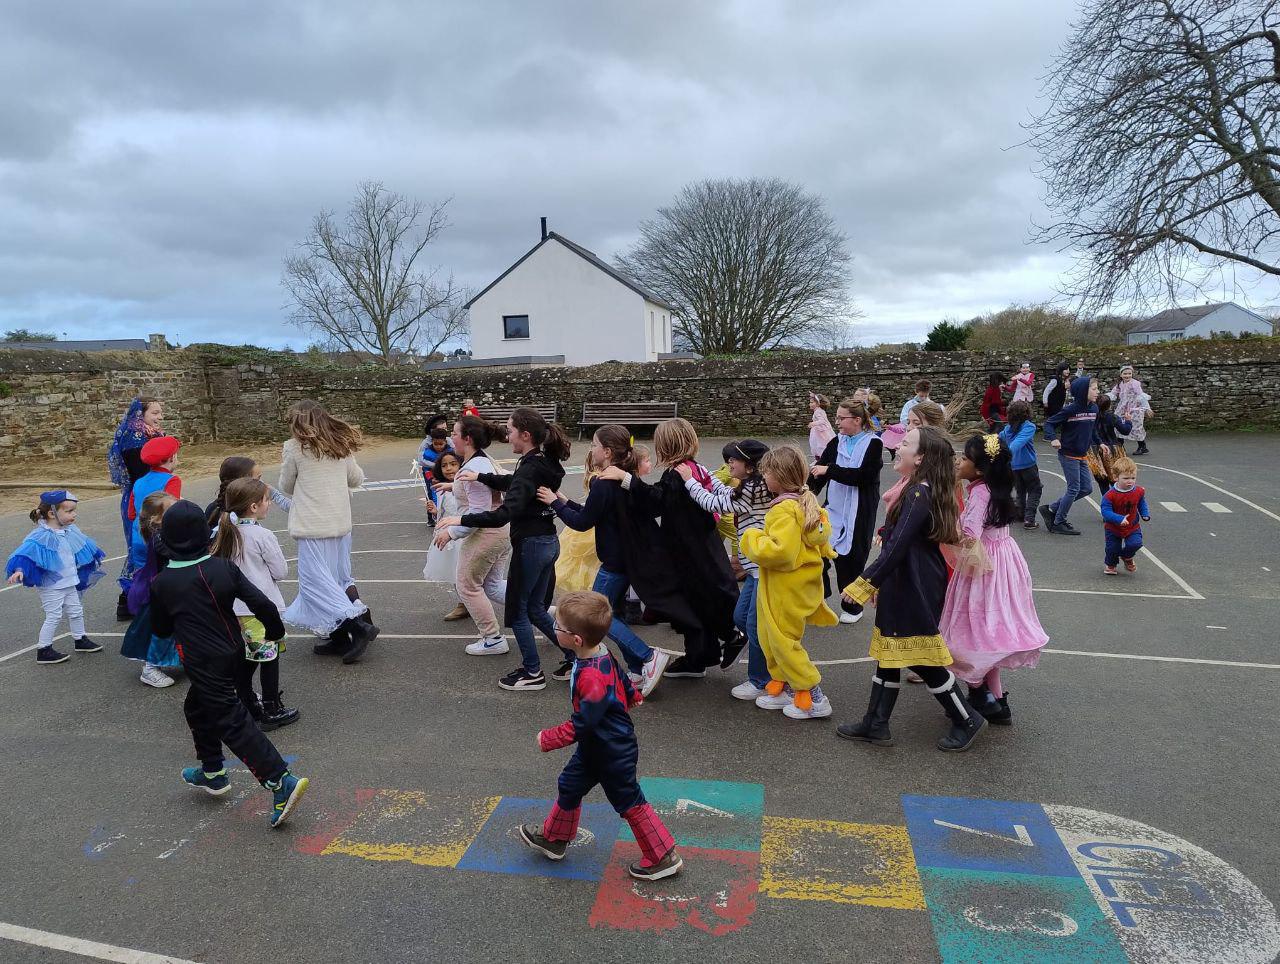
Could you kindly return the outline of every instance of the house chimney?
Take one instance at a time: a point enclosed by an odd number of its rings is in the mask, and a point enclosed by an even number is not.
[[[548,235],[547,224],[547,217],[540,217],[541,231],[541,239],[545,241]]]

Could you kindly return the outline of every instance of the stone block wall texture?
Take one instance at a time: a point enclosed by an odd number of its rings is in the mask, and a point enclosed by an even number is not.
[[[157,394],[167,405],[166,427],[187,442],[283,440],[285,412],[294,401],[312,397],[371,434],[418,437],[429,413],[459,411],[463,397],[474,397],[478,405],[558,402],[561,422],[575,434],[584,401],[670,401],[705,434],[802,435],[808,420],[807,392],[816,390],[837,400],[866,385],[880,395],[891,422],[921,376],[932,380],[934,397],[944,402],[960,391],[967,398],[965,413],[973,414],[990,370],[1008,376],[1026,359],[1037,373],[1037,396],[1058,358],[963,352],[861,352],[844,355],[798,355],[643,364],[607,363],[588,367],[430,372],[402,369],[320,367],[301,363],[295,356],[253,350],[207,349],[162,353],[69,353],[46,351],[0,351],[0,455],[20,458],[104,452],[128,401],[137,393]],[[1195,341],[1087,350],[1083,355],[1087,367],[1109,387],[1123,363],[1133,363],[1153,399],[1157,429],[1220,429],[1226,416],[1236,428],[1280,428],[1280,337],[1237,341]]]

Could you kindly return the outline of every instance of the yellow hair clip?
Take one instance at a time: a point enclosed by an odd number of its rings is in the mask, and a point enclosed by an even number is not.
[[[985,434],[983,438],[984,450],[989,458],[994,458],[999,455],[1000,447],[1000,440],[998,435],[994,434]]]

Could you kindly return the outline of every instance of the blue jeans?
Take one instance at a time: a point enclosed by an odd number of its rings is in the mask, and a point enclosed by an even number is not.
[[[1136,529],[1125,538],[1109,530],[1105,531],[1105,565],[1115,567],[1120,559],[1132,559],[1143,544],[1142,529]]]
[[[643,666],[653,655],[652,649],[624,622],[615,615],[607,634],[619,647],[629,670],[634,673],[642,672]],[[594,591],[603,595],[608,599],[612,608],[617,611],[620,603],[625,597],[629,582],[626,575],[610,571],[601,566],[592,587]]]
[[[508,600],[512,605],[512,617],[510,625],[521,653],[523,667],[531,673],[539,672],[540,660],[533,630],[535,625],[556,645],[554,622],[545,607],[545,598],[554,574],[554,566],[559,553],[559,543],[555,534],[523,538],[516,547],[513,557],[511,576],[508,582]]]
[[[1055,524],[1059,525],[1066,521],[1068,513],[1073,503],[1090,495],[1092,491],[1092,479],[1088,464],[1085,460],[1068,457],[1059,451],[1058,457],[1066,483],[1066,490],[1062,496],[1052,504],[1055,514]]]
[[[759,581],[757,575],[749,573],[743,581],[734,613],[734,624],[748,636],[748,680],[759,688],[763,688],[770,679],[764,655],[759,643],[756,601]]]

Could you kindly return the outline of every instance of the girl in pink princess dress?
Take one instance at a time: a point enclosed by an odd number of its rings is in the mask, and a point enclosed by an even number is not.
[[[1010,449],[994,434],[976,434],[969,439],[957,463],[957,476],[970,484],[960,520],[964,542],[954,561],[955,571],[948,585],[939,629],[953,657],[952,672],[969,684],[969,702],[992,723],[1010,725],[1011,714],[1000,676],[1001,669],[1035,666],[1048,639],[1041,625],[1033,602],[1031,578],[1024,557],[1009,531],[1010,524],[1020,518],[1012,495],[1014,482]]]
[[[1034,394],[1033,389],[1035,378],[1029,362],[1024,361],[1021,365],[1019,372],[1013,376],[1009,386],[1013,392],[1012,401],[1023,401],[1029,403],[1033,402]]]
[[[809,444],[811,455],[811,461],[816,461],[823,453],[827,445],[836,434],[827,412],[830,402],[826,396],[809,392],[809,405],[812,415],[809,427]]]

